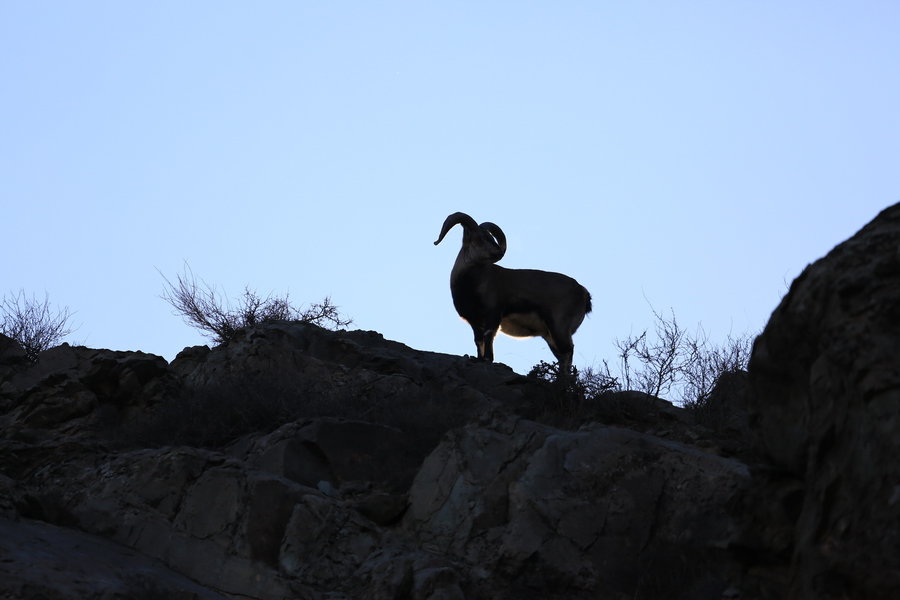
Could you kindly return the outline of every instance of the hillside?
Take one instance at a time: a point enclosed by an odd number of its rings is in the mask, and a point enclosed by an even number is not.
[[[900,205],[896,205],[803,272],[782,301],[755,345],[749,373],[735,375],[714,394],[715,410],[728,417],[701,424],[680,408],[637,392],[610,393],[589,402],[574,402],[551,384],[461,357],[418,351],[369,331],[330,331],[300,323],[269,323],[247,329],[222,346],[187,348],[171,363],[150,354],[64,346],[46,350],[33,365],[11,339],[0,338],[0,598],[179,598],[444,599],[889,598],[900,596],[900,466]]]

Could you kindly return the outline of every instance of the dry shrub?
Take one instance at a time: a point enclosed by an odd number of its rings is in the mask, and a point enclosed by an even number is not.
[[[305,308],[294,307],[288,294],[281,296],[262,296],[247,286],[235,304],[213,286],[195,277],[190,268],[186,266],[184,274],[178,274],[174,283],[163,276],[166,286],[162,296],[188,324],[198,329],[215,343],[220,344],[232,339],[236,333],[246,327],[265,322],[282,321],[296,321],[314,324],[327,329],[338,329],[349,325],[353,320],[343,316],[328,296],[321,303],[314,303]]]
[[[0,308],[0,332],[18,342],[24,350],[27,358],[31,361],[36,361],[39,353],[51,347],[58,345],[60,341],[73,331],[68,325],[71,314],[67,307],[52,309],[46,293],[43,302],[34,297],[28,298],[22,290],[16,295],[4,295]]]

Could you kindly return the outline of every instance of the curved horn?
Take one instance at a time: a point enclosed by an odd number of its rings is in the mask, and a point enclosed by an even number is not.
[[[456,225],[460,224],[468,231],[474,230],[478,227],[477,224],[473,218],[466,214],[461,212],[457,212],[448,216],[445,220],[438,238],[434,243],[434,245],[438,245],[443,239],[449,230]]]
[[[491,222],[484,222],[479,226],[483,229],[490,233],[490,234],[495,240],[498,246],[499,252],[493,260],[493,262],[499,261],[505,254],[507,246],[506,236],[499,226]]]

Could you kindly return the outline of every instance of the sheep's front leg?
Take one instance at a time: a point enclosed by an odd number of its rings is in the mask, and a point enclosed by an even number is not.
[[[483,330],[482,328],[473,326],[474,339],[477,350],[477,360],[482,360],[488,362],[493,362],[493,341],[497,332],[497,328]]]
[[[482,340],[483,358],[486,362],[493,362],[494,357],[493,350],[493,342],[497,332],[497,328],[493,329],[490,329],[484,332]]]
[[[481,328],[477,326],[473,325],[472,326],[477,353],[476,360],[484,360],[485,350],[484,338],[484,334]]]

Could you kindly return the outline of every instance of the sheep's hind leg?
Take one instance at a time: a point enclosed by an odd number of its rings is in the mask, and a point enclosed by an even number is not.
[[[567,379],[571,376],[571,372],[574,352],[574,345],[570,336],[561,335],[556,337],[549,335],[544,338],[558,362],[559,367],[558,376],[561,379]]]

